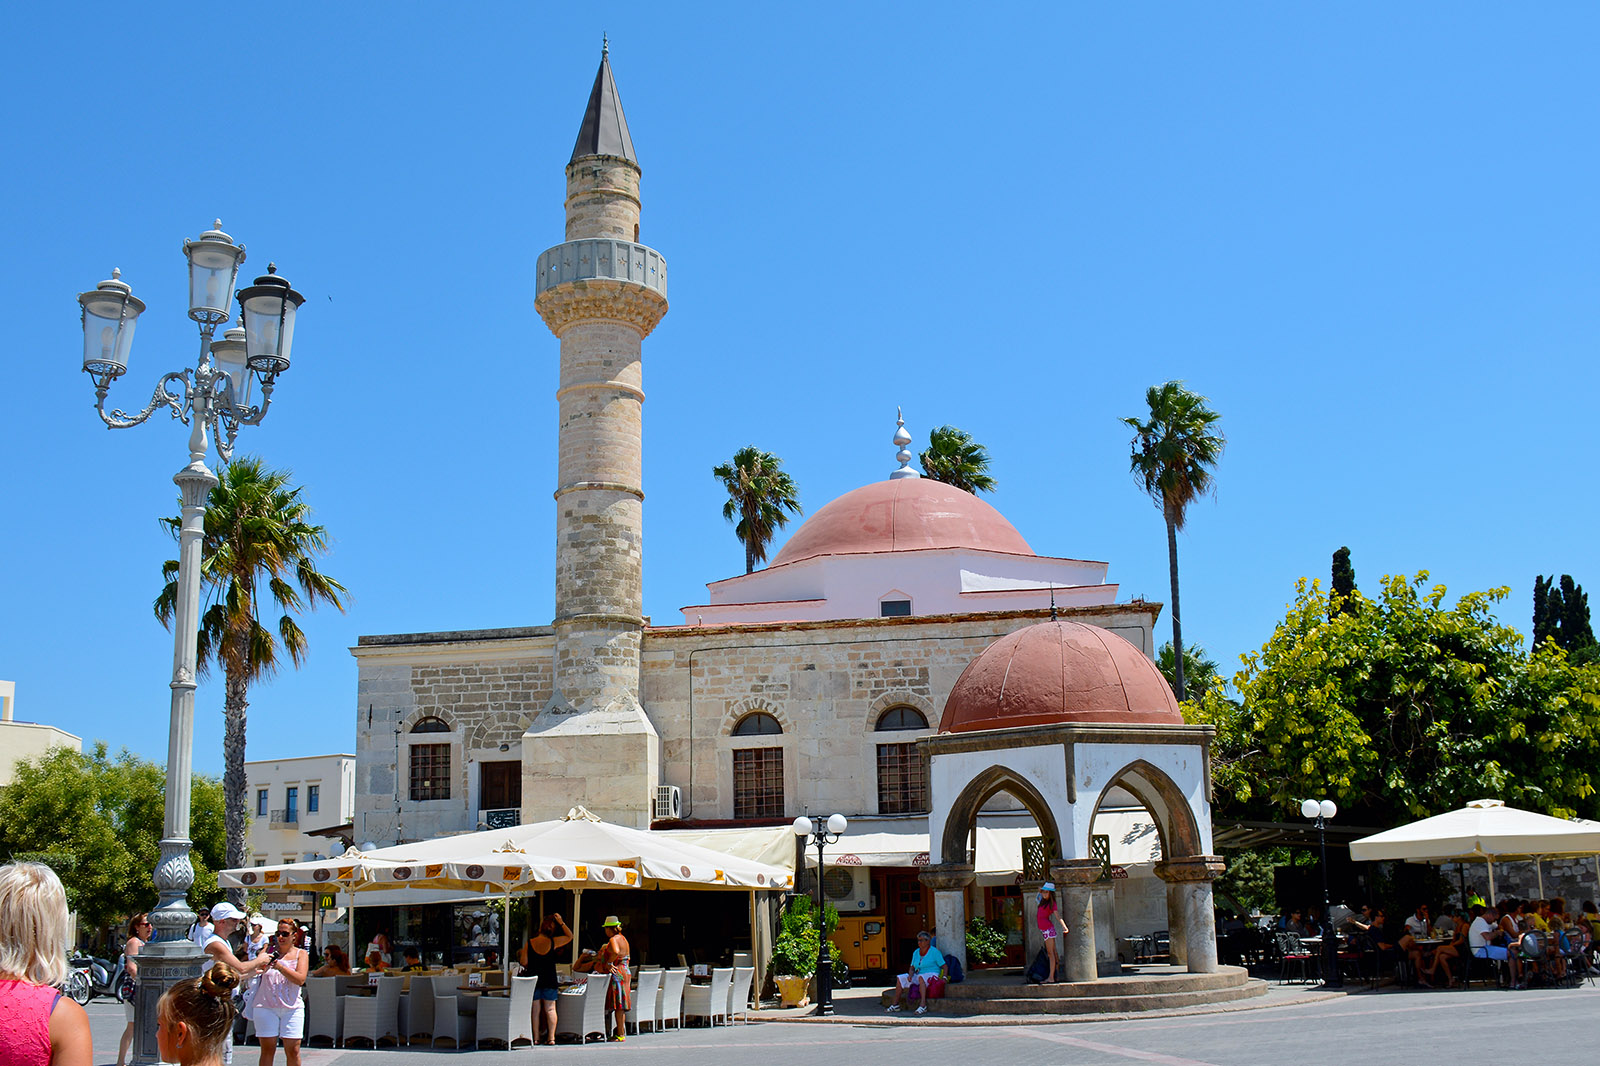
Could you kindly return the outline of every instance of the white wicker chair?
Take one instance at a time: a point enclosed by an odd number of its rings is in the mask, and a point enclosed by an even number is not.
[[[663,1029],[668,1021],[678,1028],[682,1028],[683,1016],[684,992],[689,971],[685,968],[665,970],[657,999],[657,1022]]]
[[[308,978],[306,982],[306,1005],[305,1040],[308,1047],[315,1038],[324,1037],[330,1039],[332,1047],[338,1047],[342,1041],[345,997],[338,996],[337,979],[332,977]]]
[[[392,1040],[397,1046],[400,1042],[398,1019],[399,998],[404,981],[402,977],[381,977],[378,983],[376,996],[345,996],[343,1031],[344,1046],[348,1046],[351,1039],[368,1039],[375,1049],[382,1040]]]
[[[434,1022],[433,1045],[437,1046],[441,1040],[450,1040],[456,1049],[463,1049],[474,1040],[476,1027],[476,1015],[461,1013],[458,995],[443,996],[438,994],[436,985],[434,1001]]]
[[[407,1003],[404,1030],[406,1044],[413,1043],[419,1036],[428,1038],[430,1044],[433,1035],[434,1017],[434,989],[431,979],[423,976],[412,976],[406,998]]]
[[[587,1042],[589,1035],[598,1034],[603,1041],[609,1030],[609,1020],[606,1008],[606,994],[610,979],[608,975],[599,974],[590,976],[584,987],[581,1011],[572,1011],[569,1004],[558,1003],[557,1037],[563,1034],[576,1035],[580,1043]],[[562,1005],[569,1007],[566,1011],[561,1010]]]
[[[726,1020],[731,1024],[736,1016],[742,1016],[744,1021],[748,1023],[749,1004],[753,988],[755,970],[753,966],[735,966],[729,988]]]
[[[532,1044],[531,1016],[534,1003],[534,987],[537,983],[537,977],[514,977],[512,982],[509,996],[482,996],[479,1001],[476,1028],[476,1046],[481,1048],[485,1041],[503,1043],[509,1051],[519,1042]]]
[[[626,1018],[626,1024],[636,1034],[640,1032],[642,1025],[649,1024],[653,1032],[660,1030],[660,1019],[658,997],[664,972],[657,969],[639,971],[637,987],[634,991]]]
[[[707,985],[689,985],[684,990],[683,1013],[685,1017],[705,1017],[708,1025],[714,1026],[720,1016],[727,1025],[729,996],[734,968],[713,968],[711,983]]]

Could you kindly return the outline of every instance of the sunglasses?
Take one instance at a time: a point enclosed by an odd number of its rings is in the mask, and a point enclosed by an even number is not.
[[[275,935],[280,938],[289,937],[293,937],[295,933],[282,931],[278,931]]]

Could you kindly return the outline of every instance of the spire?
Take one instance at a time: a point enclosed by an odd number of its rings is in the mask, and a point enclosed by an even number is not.
[[[600,155],[620,157],[637,165],[637,161],[609,62],[609,41],[603,38],[602,57],[570,162],[585,156]]]
[[[901,410],[897,405],[897,430],[892,439],[898,450],[895,458],[901,465],[889,475],[890,480],[921,477],[920,473],[909,465],[913,454],[907,449],[913,438],[905,429]]]

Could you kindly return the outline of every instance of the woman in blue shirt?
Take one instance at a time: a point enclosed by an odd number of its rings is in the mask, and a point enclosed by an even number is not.
[[[918,948],[913,953],[907,972],[898,976],[894,999],[887,1011],[892,1013],[901,1010],[901,1002],[912,982],[918,982],[921,1002],[916,1011],[918,1015],[926,1013],[927,983],[930,978],[940,976],[945,964],[944,956],[936,947],[932,946],[930,934],[924,930],[917,934]]]

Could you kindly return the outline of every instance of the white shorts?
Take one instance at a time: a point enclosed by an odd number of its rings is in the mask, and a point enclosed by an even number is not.
[[[897,976],[899,987],[903,989],[908,989],[910,985],[911,975],[902,973]],[[925,984],[927,980],[938,975],[934,974],[918,974],[917,977],[919,981]]]
[[[121,1002],[124,1008],[126,1020],[130,1025],[135,1021],[135,1003],[131,1000]]]
[[[252,1017],[258,1038],[279,1038],[289,1040],[301,1040],[303,1035],[305,1011],[303,1004],[290,1008],[279,1008],[256,1006]]]

